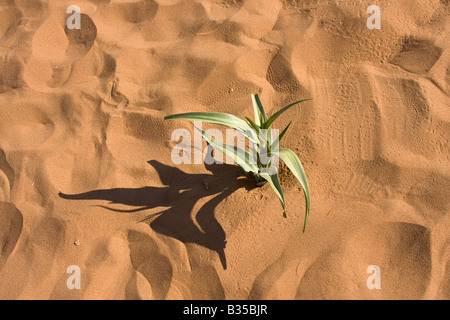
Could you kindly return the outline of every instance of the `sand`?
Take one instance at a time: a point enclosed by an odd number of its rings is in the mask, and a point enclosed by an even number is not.
[[[431,0],[409,1],[277,0],[124,0],[0,0],[0,299],[450,299],[450,2]],[[293,176],[284,172],[282,184],[287,202],[287,219],[283,218],[279,201],[268,185],[259,188],[234,165],[172,164],[172,131],[183,127],[193,133],[191,122],[163,120],[164,116],[187,111],[218,111],[252,116],[251,93],[258,93],[269,114],[298,99],[313,99],[289,110],[274,123],[281,129],[294,120],[282,144],[300,155],[311,188],[311,213],[306,232],[302,233],[305,206],[302,189]],[[81,30],[66,28],[67,6],[75,4],[81,8]],[[368,29],[366,8],[374,3],[381,8],[381,29]],[[381,289],[368,289],[368,266],[379,266]],[[68,289],[69,265],[80,268],[81,289]]]

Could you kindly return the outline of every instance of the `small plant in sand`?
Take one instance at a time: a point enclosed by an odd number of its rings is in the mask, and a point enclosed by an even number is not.
[[[283,192],[281,188],[278,175],[277,162],[278,158],[282,160],[299,181],[304,191],[306,206],[305,218],[303,232],[305,231],[310,209],[310,196],[308,182],[301,162],[297,156],[292,150],[284,148],[279,148],[279,143],[286,133],[291,123],[291,121],[282,132],[277,137],[273,137],[271,127],[273,123],[280,115],[293,106],[301,102],[312,99],[307,99],[295,102],[281,109],[270,117],[267,116],[258,95],[252,95],[253,108],[255,117],[255,120],[245,117],[239,118],[231,114],[215,112],[195,112],[178,114],[166,116],[164,120],[179,120],[198,121],[227,126],[232,128],[240,133],[252,143],[252,154],[243,148],[230,144],[226,144],[218,141],[205,131],[195,127],[202,135],[203,139],[211,146],[232,158],[246,173],[252,173],[255,178],[257,186],[261,186],[265,183],[268,182],[279,198],[283,208],[283,216],[286,217],[286,206]]]

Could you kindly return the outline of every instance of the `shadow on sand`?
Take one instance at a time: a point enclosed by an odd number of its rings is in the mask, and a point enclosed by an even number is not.
[[[119,210],[103,206],[101,207],[118,212],[136,212],[158,207],[168,207],[168,209],[147,217],[144,221],[148,220],[152,229],[157,232],[177,239],[185,243],[195,243],[218,253],[223,269],[227,268],[225,253],[226,237],[223,229],[214,216],[214,211],[218,204],[238,189],[244,187],[248,190],[252,189],[255,183],[248,179],[238,179],[245,176],[239,167],[234,165],[220,164],[204,165],[211,174],[188,174],[174,167],[168,166],[152,159],[148,163],[156,169],[161,181],[167,187],[120,188],[97,190],[72,195],[59,193],[60,198],[72,200],[106,200],[113,204],[123,204],[134,208],[127,210]],[[201,198],[216,195],[203,205],[193,217],[192,215],[195,205]]]

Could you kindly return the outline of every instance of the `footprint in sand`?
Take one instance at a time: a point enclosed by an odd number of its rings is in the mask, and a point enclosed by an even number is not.
[[[428,73],[441,56],[443,50],[432,43],[431,41],[423,39],[418,39],[410,37],[403,40],[403,42],[400,50],[390,62],[410,72],[418,74],[424,74]]]
[[[0,202],[9,202],[10,200],[10,195],[11,189],[14,183],[14,172],[7,160],[4,152],[1,148],[0,151]]]
[[[0,247],[4,245],[8,248],[6,256],[10,255],[8,263],[4,264],[5,260],[3,253],[0,253],[0,270],[3,262],[3,268],[0,272],[0,299],[12,300],[21,298],[28,299],[36,299],[36,294],[27,290],[31,284],[36,287],[42,287],[43,284],[48,284],[52,273],[56,269],[61,267],[59,264],[64,243],[66,226],[64,222],[58,219],[50,217],[44,217],[34,223],[32,229],[21,235],[22,227],[22,214],[12,204],[4,210],[4,206],[0,202],[0,213],[7,212],[7,221],[0,215]],[[19,236],[21,236],[21,240],[15,248]],[[2,243],[2,239],[7,239],[6,241]]]
[[[0,202],[9,202],[10,200],[10,186],[9,181],[4,172],[0,170]]]
[[[73,65],[79,60],[86,56],[92,48],[97,36],[97,27],[91,18],[85,14],[81,14],[81,29],[69,29],[66,25],[66,17],[56,16],[50,18],[43,23],[36,31],[33,37],[31,45],[32,49],[32,56],[24,67],[24,81],[32,88],[39,91],[46,91],[52,88],[61,87],[71,76]]]
[[[15,25],[19,25],[22,15],[18,9],[13,7],[4,7],[0,8],[0,17],[2,17],[2,19],[0,19],[0,39],[1,39],[9,34]]]
[[[0,92],[5,92],[12,89],[22,88],[24,85],[23,77],[22,73],[23,69],[23,63],[20,58],[7,54],[0,58]]]
[[[128,284],[126,290],[127,299],[153,298],[158,300],[166,297],[172,282],[173,270],[169,258],[164,255],[158,247],[157,242],[148,235],[137,231],[131,230],[128,234],[131,261],[136,273],[132,278]]]
[[[92,47],[94,43],[97,36],[97,28],[95,24],[91,18],[86,14],[81,14],[81,29],[70,29],[65,25],[64,31],[68,39],[69,43],[65,52],[66,60],[71,61],[75,61],[87,54]]]
[[[123,23],[132,23],[132,24],[145,22],[153,19],[156,14],[158,10],[159,5],[156,1],[148,0],[119,0],[112,3],[105,7],[103,7],[100,13],[107,23],[116,23],[119,21]]]
[[[97,29],[95,24],[91,18],[86,14],[81,14],[81,29],[69,29],[66,24],[64,17],[56,16],[50,18],[41,25],[36,31],[32,40],[32,49],[33,57],[41,61],[51,63],[57,65],[74,62],[87,54],[93,45],[97,36]]]
[[[19,150],[33,150],[40,146],[52,136],[55,130],[55,124],[46,114],[33,104],[17,102],[18,103],[5,105],[0,110],[0,144],[12,151]],[[32,103],[37,104],[36,100]]]
[[[0,201],[0,248],[2,248],[0,251],[0,272],[11,254],[16,245],[20,235],[22,231],[23,219],[22,214],[14,205],[9,203],[5,203]],[[1,279],[1,273],[0,276]]]
[[[304,274],[297,291],[296,299],[419,299],[424,295],[430,279],[431,269],[430,234],[428,229],[417,224],[398,222],[392,222],[366,227],[337,244],[313,263]],[[366,273],[369,265],[378,265],[381,272],[381,289],[368,289],[367,280],[370,275]]]

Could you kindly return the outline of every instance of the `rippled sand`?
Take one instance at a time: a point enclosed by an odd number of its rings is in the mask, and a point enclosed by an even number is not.
[[[450,6],[448,0],[376,1],[381,9],[381,30],[366,28],[368,1],[320,0],[76,0],[82,12],[80,31],[66,28],[67,7],[75,1],[2,0],[0,4],[0,299],[450,299],[450,46]],[[309,179],[312,205],[308,228],[303,234],[304,195],[294,177],[282,172],[288,219],[284,219],[279,201],[268,185],[259,189],[234,165],[173,165],[171,131],[181,127],[193,132],[191,123],[181,121],[165,122],[163,116],[188,111],[218,111],[252,116],[251,93],[258,93],[269,114],[296,100],[314,98],[284,113],[275,124],[281,129],[293,120],[283,144],[298,153]],[[81,290],[68,290],[66,269],[73,264],[81,269]],[[380,266],[381,289],[367,289],[368,266]]]

